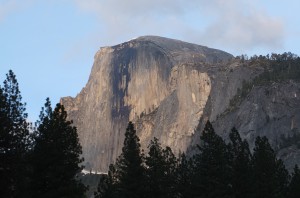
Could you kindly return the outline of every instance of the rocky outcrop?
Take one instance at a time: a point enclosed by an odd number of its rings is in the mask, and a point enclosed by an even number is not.
[[[189,153],[194,152],[195,145],[199,143],[199,137],[206,121],[210,120],[218,133],[226,139],[230,130],[234,125],[240,132],[242,137],[249,141],[251,148],[253,148],[255,137],[265,135],[269,138],[279,157],[284,159],[289,169],[296,163],[300,163],[300,150],[294,145],[288,145],[282,146],[282,137],[288,137],[299,132],[300,114],[300,83],[292,80],[268,84],[263,86],[253,86],[247,97],[243,99],[239,105],[229,111],[230,101],[237,93],[237,89],[242,87],[242,81],[250,81],[265,71],[264,65],[254,64],[234,59],[232,55],[222,51],[176,40],[153,36],[145,36],[111,47],[103,47],[96,53],[91,73],[87,84],[75,98],[69,97],[62,98],[61,102],[65,107],[68,113],[68,118],[73,120],[78,130],[87,169],[91,169],[99,171],[107,171],[108,165],[114,161],[120,153],[123,145],[124,135],[128,121],[134,121],[144,151],[152,138],[157,137],[163,146],[170,146],[176,154],[185,151]]]
[[[87,84],[75,98],[69,97],[62,98],[61,102],[66,108],[69,118],[73,120],[78,129],[86,163],[86,167],[103,171],[107,170],[108,164],[114,161],[121,151],[126,127],[129,120],[135,121],[143,148],[146,149],[149,142],[153,137],[159,138],[163,146],[171,146],[176,153],[186,150],[190,143],[192,136],[205,107],[212,88],[211,78],[205,70],[216,70],[210,66],[219,67],[220,63],[231,59],[232,55],[222,51],[180,41],[154,36],[145,36],[115,46],[102,48],[96,53],[93,67]]]
[[[299,134],[300,114],[300,99],[299,95],[300,91],[300,83],[293,81],[289,81],[287,82],[275,83],[265,86],[260,86],[254,87],[243,102],[233,111],[216,119],[213,124],[215,128],[224,138],[228,137],[228,133],[233,126],[237,127],[243,139],[247,139],[253,149],[256,136],[267,136],[271,144],[278,154],[278,157],[284,160],[286,165],[289,170],[293,168],[295,164],[300,162],[299,154],[300,156],[300,150],[293,145],[280,146],[284,143],[284,137],[289,137],[293,136],[295,132]]]

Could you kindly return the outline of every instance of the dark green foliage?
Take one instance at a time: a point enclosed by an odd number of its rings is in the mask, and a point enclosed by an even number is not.
[[[253,88],[253,87],[267,85],[273,82],[280,82],[290,80],[300,81],[300,58],[294,54],[288,52],[288,53],[267,55],[268,56],[255,56],[251,57],[249,62],[250,66],[254,66],[259,65],[264,67],[264,71],[249,82],[243,81],[241,88],[238,88],[236,95],[230,100],[230,104],[227,110],[224,112],[225,114],[235,109],[247,96]]]
[[[178,161],[169,147],[163,149],[156,138],[150,142],[148,155],[145,158],[141,156],[139,141],[131,121],[127,127],[123,150],[115,165],[111,165],[107,176],[102,178],[99,183],[98,190],[95,194],[96,198],[144,197],[155,198],[163,197],[168,198],[208,198],[206,197],[215,198],[234,198],[246,197],[253,198],[257,197],[266,198],[283,198],[293,193],[297,193],[298,179],[294,179],[293,184],[289,188],[289,175],[282,161],[277,159],[274,151],[268,141],[267,137],[257,137],[253,155],[252,157],[247,140],[242,140],[237,130],[234,127],[229,135],[230,141],[227,145],[222,138],[216,134],[210,122],[208,120],[201,136],[201,145],[198,147],[200,152],[189,159],[183,153]],[[295,174],[294,178],[300,177],[298,168]]]
[[[101,177],[97,188],[97,192],[94,193],[94,197],[97,198],[108,198],[112,197],[111,194],[111,187],[113,186],[110,182],[108,176],[105,176]]]
[[[28,182],[28,171],[29,167],[26,161],[29,141],[29,125],[26,121],[27,115],[25,112],[25,104],[22,103],[22,98],[20,92],[18,83],[15,74],[10,70],[6,77],[3,87],[0,87],[0,187],[0,195],[7,198],[14,197],[25,197],[24,192],[26,190]]]
[[[79,141],[77,131],[75,127],[71,126],[72,122],[66,120],[67,114],[62,105],[57,104],[53,112],[49,99],[47,99],[45,105],[40,115],[40,122],[36,132],[35,133],[35,143],[32,158],[33,172],[32,183],[33,197],[42,197],[46,198],[61,197],[80,198],[84,197],[84,192],[86,191],[86,187],[77,180],[77,174],[81,172],[82,168],[79,164],[84,160],[80,157],[82,150]]]
[[[151,142],[149,146],[149,151],[145,161],[147,168],[146,172],[147,178],[147,197],[151,198],[155,198],[176,197],[177,193],[175,188],[176,184],[176,179],[175,175],[177,166],[177,160],[169,146],[162,150],[157,138],[154,138]]]
[[[78,175],[78,180],[80,180],[82,184],[84,184],[88,189],[85,194],[87,198],[89,198],[93,196],[95,191],[97,191],[97,187],[99,183],[99,181],[103,176],[103,174],[98,174],[90,173],[86,174],[82,173]]]
[[[116,181],[118,196],[126,198],[140,198],[145,197],[144,191],[145,189],[145,169],[143,165],[143,158],[141,153],[139,139],[137,135],[136,136],[136,131],[132,122],[129,122],[128,126],[126,130],[124,144],[122,149],[122,153],[117,160],[115,165],[116,171],[117,176]]]
[[[251,154],[248,143],[246,140],[242,140],[236,128],[232,128],[232,129],[229,135],[230,141],[229,145],[228,143],[228,147],[230,154],[230,165],[232,168],[232,186],[234,197],[238,198],[242,198],[252,197],[252,175],[251,158]]]
[[[257,137],[255,143],[253,158],[254,180],[254,186],[256,190],[256,194],[255,197],[273,197],[275,196],[276,186],[275,182],[276,178],[275,172],[276,170],[276,160],[275,162],[276,157],[274,151],[269,143],[266,137],[260,138],[262,137]]]
[[[189,198],[193,196],[192,182],[192,178],[194,177],[193,171],[194,169],[193,165],[193,161],[192,159],[188,159],[184,153],[180,155],[179,162],[177,170],[177,189],[179,196],[180,197],[185,198]]]
[[[146,197],[176,197],[177,193],[176,188],[176,182],[177,160],[172,151],[168,146],[163,150],[155,137],[149,146],[149,151],[148,156],[144,158],[140,150],[139,138],[137,136],[132,122],[129,122],[125,135],[124,145],[121,154],[114,165],[111,165],[107,176],[101,179],[99,183],[97,192],[95,192],[96,198],[113,198],[126,197],[130,198],[135,197],[139,198]],[[145,162],[146,168],[144,165]]]
[[[95,197],[96,198],[117,198],[118,196],[118,188],[117,190],[118,184],[118,179],[116,174],[116,170],[114,166],[114,165],[111,164],[109,168],[109,170],[108,175],[103,175],[100,180],[98,185],[97,192],[94,193]]]
[[[227,146],[220,136],[216,134],[210,122],[208,120],[207,122],[201,136],[202,143],[199,147],[200,153],[195,156],[195,165],[196,171],[194,174],[198,176],[198,181],[194,181],[199,188],[198,190],[199,194],[194,196],[209,197],[232,197],[231,173],[232,171],[230,165],[229,157],[230,157]]]
[[[285,166],[282,160],[280,159],[276,159],[276,181],[277,189],[276,196],[281,198],[285,198],[287,194],[290,177],[289,173],[285,167]]]
[[[293,171],[292,176],[288,191],[288,195],[287,198],[299,198],[300,196],[300,171],[297,165],[295,165],[294,169],[294,173]]]
[[[237,130],[233,128],[229,135],[230,141],[227,145],[222,138],[216,134],[209,120],[202,133],[199,153],[188,159],[183,153],[177,161],[170,147],[162,148],[157,138],[150,142],[148,154],[145,158],[141,152],[139,140],[133,125],[130,121],[126,130],[122,152],[115,165],[110,165],[108,174],[101,177],[95,197],[100,198],[180,198],[205,198],[230,197],[293,198],[300,197],[300,171],[296,165],[291,179],[282,161],[276,158],[275,153],[266,137],[257,137],[253,155],[251,155],[247,141],[242,140]],[[10,70],[3,85],[0,89],[0,196],[5,198],[22,197],[41,197],[48,198],[63,197],[82,198],[87,189],[80,181],[78,177],[82,169],[80,165],[83,160],[81,156],[82,152],[76,129],[71,122],[66,120],[67,116],[63,106],[58,103],[53,111],[49,99],[48,99],[41,113],[38,127],[34,134],[29,135],[30,124],[26,122],[27,117],[16,77]],[[266,85],[272,82],[279,82],[292,79],[296,81],[300,81],[300,58],[290,53],[285,53],[281,55],[275,53],[270,56],[255,56],[249,59],[245,56],[240,57],[243,64],[248,66],[263,65],[265,70],[249,82],[244,81],[237,94],[230,103],[230,110],[234,109],[251,91],[256,86]],[[291,145],[299,145],[299,130],[294,128],[294,135],[282,138],[281,147],[287,147]]]
[[[230,100],[229,106],[227,110],[225,111],[230,111],[237,107],[243,100],[244,99],[245,99],[250,92],[254,86],[255,85],[251,82],[247,82],[244,80],[243,79],[241,88],[238,88],[237,91],[236,95]]]
[[[255,197],[273,198],[280,197],[285,197],[286,190],[288,182],[288,174],[281,160],[277,160],[275,153],[268,141],[267,137],[257,137],[255,142],[255,146],[253,156],[253,170],[254,180],[253,182],[255,190]]]

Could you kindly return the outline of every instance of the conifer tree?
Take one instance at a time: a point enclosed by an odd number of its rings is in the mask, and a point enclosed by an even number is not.
[[[165,167],[165,173],[164,175],[166,179],[165,182],[165,190],[168,198],[178,197],[178,189],[176,189],[176,173],[178,165],[178,161],[174,154],[173,153],[170,147],[167,146],[167,147],[163,149],[163,155]]]
[[[193,163],[192,159],[187,159],[185,153],[180,154],[179,163],[176,174],[177,174],[177,179],[176,177],[177,185],[177,190],[179,194],[179,197],[184,198],[189,198],[193,197],[192,191],[193,193],[192,186],[192,178],[194,177],[193,170]]]
[[[23,193],[27,186],[27,175],[28,165],[26,161],[28,145],[29,131],[29,125],[26,120],[27,117],[25,105],[22,101],[18,83],[15,74],[10,70],[6,77],[3,87],[0,87],[0,187],[0,195],[7,198],[14,197],[24,197]]]
[[[97,192],[94,193],[95,198],[117,198],[117,183],[116,170],[113,164],[112,163],[109,167],[109,170],[107,175],[102,175],[97,188]]]
[[[277,179],[276,186],[277,184],[276,193],[276,197],[281,198],[286,198],[288,190],[288,188],[290,177],[289,173],[286,168],[282,160],[280,159],[276,159],[276,181]]]
[[[143,163],[143,157],[141,153],[140,145],[138,136],[136,135],[136,131],[132,122],[129,122],[128,126],[126,130],[124,144],[122,149],[122,153],[117,160],[115,165],[117,177],[117,189],[118,197],[127,198],[141,198],[145,197],[145,169]]]
[[[176,170],[177,160],[169,146],[162,150],[162,148],[156,137],[151,142],[149,146],[149,151],[145,161],[147,168],[146,172],[147,176],[147,185],[148,189],[147,193],[147,197],[152,198],[162,198],[169,197],[167,198],[176,197],[177,193],[176,188]]]
[[[232,128],[232,129],[229,135],[230,141],[228,145],[229,151],[231,156],[230,157],[230,165],[232,168],[232,185],[234,197],[239,198],[243,198],[252,197],[252,173],[251,158],[251,154],[248,143],[246,140],[243,141],[240,136],[236,128]]]
[[[274,198],[285,197],[286,188],[288,179],[288,174],[281,160],[277,160],[275,153],[268,141],[267,137],[257,137],[255,142],[255,146],[253,156],[253,171],[254,179],[253,183],[255,192],[254,197]]]
[[[295,165],[292,175],[291,182],[290,182],[288,190],[288,194],[287,198],[299,198],[300,196],[300,171],[297,165]]]
[[[67,118],[67,114],[62,105],[57,104],[53,112],[50,101],[50,100],[47,98],[45,105],[41,112],[40,117],[39,125],[35,134],[35,144],[32,155],[33,173],[32,179],[33,197],[38,197],[51,198],[55,197],[76,198],[83,198],[86,188],[79,180],[78,182],[77,174],[81,172],[82,168],[79,164],[84,161],[81,157],[82,151],[79,141],[76,127],[72,126],[72,122],[66,120]]]
[[[232,195],[231,182],[230,184],[231,169],[229,165],[229,158],[230,156],[228,151],[227,146],[222,138],[216,134],[210,122],[208,120],[207,122],[201,136],[202,143],[199,147],[200,153],[195,156],[195,167],[197,171],[195,173],[198,178],[198,187],[199,195],[196,194],[195,197],[231,197]]]

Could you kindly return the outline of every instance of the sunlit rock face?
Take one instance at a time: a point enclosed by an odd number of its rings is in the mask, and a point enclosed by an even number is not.
[[[253,148],[256,135],[267,136],[276,152],[278,157],[284,160],[289,170],[300,161],[300,149],[294,145],[282,147],[282,136],[288,137],[300,132],[300,83],[292,80],[253,87],[246,97],[231,111],[226,111],[230,105],[230,100],[235,96],[243,81],[250,81],[266,69],[263,64],[251,64],[233,58],[233,56],[225,52],[176,40],[153,36],[145,36],[114,46],[101,48],[96,54],[90,76],[86,85],[75,98],[65,97],[61,99],[61,103],[65,106],[68,113],[68,118],[73,120],[75,126],[77,126],[85,160],[86,168],[101,171],[107,171],[109,164],[115,161],[121,152],[126,128],[129,121],[134,121],[142,147],[146,151],[150,140],[157,136],[163,146],[170,146],[176,155],[183,151],[192,154],[197,150],[195,145],[199,143],[199,137],[206,121],[210,120],[218,134],[228,141],[228,134],[233,126],[237,128],[243,138],[247,139],[251,148]]]
[[[176,40],[152,36],[145,36],[111,47],[103,47],[96,53],[92,70],[87,84],[75,98],[65,97],[61,99],[61,103],[65,106],[68,113],[68,118],[73,120],[78,129],[80,141],[82,145],[86,168],[91,168],[100,171],[106,171],[110,163],[114,162],[121,151],[125,131],[128,121],[133,121],[136,125],[137,131],[141,141],[142,148],[146,150],[150,140],[154,137],[159,138],[162,146],[170,146],[176,154],[185,151],[190,145],[199,121],[202,117],[214,85],[213,79],[221,68],[223,63],[231,59],[232,55],[222,51]]]

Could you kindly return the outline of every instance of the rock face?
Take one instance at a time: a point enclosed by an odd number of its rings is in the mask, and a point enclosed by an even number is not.
[[[290,80],[289,82],[273,83],[271,85],[265,86],[254,87],[247,97],[239,106],[236,110],[228,114],[217,119],[213,124],[216,130],[222,133],[225,138],[227,137],[230,129],[234,126],[238,129],[242,137],[250,142],[250,147],[254,147],[254,141],[257,136],[267,136],[271,144],[276,151],[279,158],[283,159],[286,165],[289,170],[293,169],[294,165],[300,162],[300,150],[293,145],[287,146],[283,148],[279,145],[282,144],[282,137],[292,136],[295,132],[299,134],[300,114],[300,99],[299,95],[300,91],[300,84]]]
[[[212,88],[212,82],[205,68],[215,64],[231,59],[233,56],[225,52],[176,40],[152,36],[145,36],[115,46],[102,48],[96,53],[93,67],[87,84],[75,98],[69,97],[62,98],[61,102],[66,108],[69,118],[73,120],[79,131],[79,137],[82,145],[87,168],[103,171],[107,170],[108,164],[114,161],[121,151],[126,127],[129,120],[134,121],[138,130],[142,145],[145,150],[149,142],[154,136],[160,139],[163,146],[171,146],[176,153],[186,150],[190,143],[192,135],[199,119],[202,115]],[[197,64],[202,64],[198,68]]]
[[[96,53],[93,67],[87,84],[75,98],[69,97],[62,98],[61,102],[66,108],[69,118],[73,120],[78,129],[80,139],[87,168],[99,171],[107,171],[109,164],[113,162],[121,152],[126,127],[129,120],[135,123],[142,147],[147,151],[147,146],[153,137],[157,137],[163,146],[170,146],[176,154],[184,151],[193,152],[194,145],[199,143],[199,136],[206,120],[211,120],[218,133],[226,139],[230,128],[234,126],[240,131],[242,137],[247,139],[253,148],[254,138],[258,135],[266,135],[277,149],[282,134],[287,135],[298,129],[300,121],[300,84],[293,81],[282,83],[274,83],[268,86],[254,87],[244,101],[234,110],[224,114],[231,100],[244,80],[248,81],[263,72],[264,68],[259,66],[255,67],[248,66],[234,59],[232,55],[222,51],[180,41],[176,40],[153,36],[145,36],[111,47],[103,47]],[[287,161],[292,166],[300,155],[299,150],[293,146],[278,149],[278,155]]]

